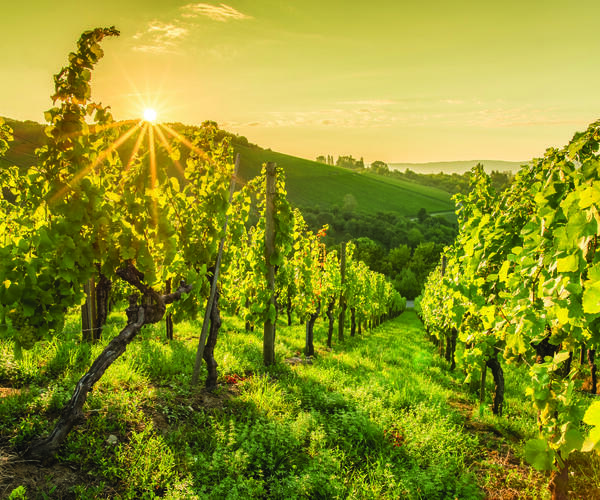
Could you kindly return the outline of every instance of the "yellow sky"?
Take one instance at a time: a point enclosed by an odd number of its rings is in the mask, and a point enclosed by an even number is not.
[[[208,118],[264,147],[308,158],[322,154],[363,156],[365,161],[412,162],[475,159],[525,160],[542,155],[546,147],[564,145],[574,133],[600,117],[597,87],[599,80],[597,21],[600,17],[599,1],[428,1],[301,1],[243,0],[224,3],[150,0],[60,1],[28,0],[2,6],[0,50],[0,116],[43,121],[43,112],[51,106],[52,76],[63,66],[81,31],[95,27],[115,25],[123,33],[119,39],[104,41],[105,57],[93,75],[94,98],[112,106],[116,118],[137,117],[145,104],[157,106],[160,120],[198,124]]]

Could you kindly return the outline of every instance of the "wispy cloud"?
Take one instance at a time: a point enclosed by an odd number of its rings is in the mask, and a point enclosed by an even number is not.
[[[133,50],[141,52],[154,53],[161,54],[174,52],[179,43],[188,33],[188,29],[175,22],[169,23],[165,23],[158,21],[152,21],[147,25],[146,29],[135,34],[133,37],[136,41],[136,45],[134,45]]]
[[[252,19],[252,17],[239,11],[232,7],[222,3],[218,5],[206,3],[192,3],[181,7],[182,13],[182,17],[189,18],[204,16],[216,21],[223,22],[234,20],[243,20]]]
[[[395,100],[385,99],[367,99],[365,100],[357,100],[345,101],[341,101],[338,103],[344,105],[361,106],[384,106],[396,104],[399,102]]]
[[[133,50],[140,52],[159,54],[169,54],[176,53],[183,39],[189,36],[194,29],[196,23],[195,18],[206,17],[214,21],[225,22],[233,20],[241,20],[252,19],[250,15],[245,14],[226,4],[190,3],[180,8],[179,14],[169,22],[155,20],[148,23],[143,30],[136,33],[133,37],[134,43]],[[223,48],[218,50],[222,52]]]
[[[331,109],[309,110],[282,112],[276,111],[265,113],[262,120],[247,122],[231,122],[223,125],[234,127],[246,127],[250,126],[255,127],[273,128],[288,127],[325,127],[350,128],[385,127],[396,121],[395,117],[391,116],[387,113],[376,113],[369,109],[366,113],[364,109],[350,110],[338,108],[331,108]]]
[[[271,128],[316,128],[365,129],[398,127],[479,128],[494,129],[568,125],[578,125],[588,119],[579,113],[551,107],[545,108],[540,107],[511,105],[496,102],[466,101],[462,103],[436,99],[418,109],[406,109],[401,106],[384,105],[378,100],[369,100],[338,102],[335,107],[318,109],[263,112],[260,119],[252,118],[247,122],[230,122],[223,126],[235,128],[254,127]],[[399,104],[391,100],[390,103]]]

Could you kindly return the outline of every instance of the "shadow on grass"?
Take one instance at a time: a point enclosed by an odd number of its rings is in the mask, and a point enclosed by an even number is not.
[[[376,404],[377,397],[353,397],[352,390],[364,395],[369,392],[369,374],[373,367],[361,366],[362,350],[378,342],[394,330],[391,324],[389,330],[383,326],[362,338],[348,339],[339,353],[328,353],[316,359],[315,364],[292,366],[282,363],[268,369],[258,368],[254,377],[239,384],[240,395],[231,399],[221,413],[196,417],[195,432],[202,432],[202,438],[194,439],[189,451],[194,463],[195,486],[215,499],[229,491],[240,492],[240,496],[278,498],[331,498],[336,496],[362,498],[442,498],[458,496],[462,498],[481,498],[474,479],[465,469],[460,449],[464,444],[453,423],[435,411],[431,413],[417,401],[410,401],[412,414],[387,401]],[[384,399],[387,393],[379,386],[388,386],[387,397],[393,392],[395,374],[386,374],[377,381],[377,390]],[[401,433],[401,429],[415,430],[430,425],[431,439],[427,438],[427,429],[416,439]],[[380,368],[388,368],[396,358],[381,350]],[[283,337],[280,328],[279,339],[290,349],[297,350],[290,337]],[[426,352],[410,362],[425,365],[427,357]],[[336,354],[349,359],[335,359]]]

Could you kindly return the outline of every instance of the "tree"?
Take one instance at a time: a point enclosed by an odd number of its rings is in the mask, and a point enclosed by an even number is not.
[[[386,261],[388,262],[391,273],[395,274],[399,274],[404,268],[408,267],[411,257],[411,252],[410,248],[406,245],[401,245],[397,247],[392,249],[391,249],[387,256]],[[437,257],[435,262],[437,264]]]
[[[413,248],[417,247],[420,243],[424,241],[424,237],[422,232],[416,227],[413,227],[408,231],[407,236],[409,246],[413,247]]]
[[[390,172],[388,165],[384,162],[379,160],[374,162],[373,162],[370,167],[373,172],[379,175],[388,175]]]
[[[432,242],[427,242],[425,243],[420,243],[414,251],[410,264],[410,268],[414,273],[420,284],[422,284],[428,275],[436,266],[439,260],[442,247]]]
[[[421,289],[421,285],[417,279],[413,271],[409,268],[404,268],[400,273],[398,277],[394,280],[394,284],[397,291],[404,297],[409,299],[413,299],[420,294]]]

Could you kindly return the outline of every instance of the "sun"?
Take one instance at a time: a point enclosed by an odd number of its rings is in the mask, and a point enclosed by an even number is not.
[[[146,108],[143,113],[143,117],[145,121],[152,123],[155,123],[157,118],[157,111],[151,108]]]

